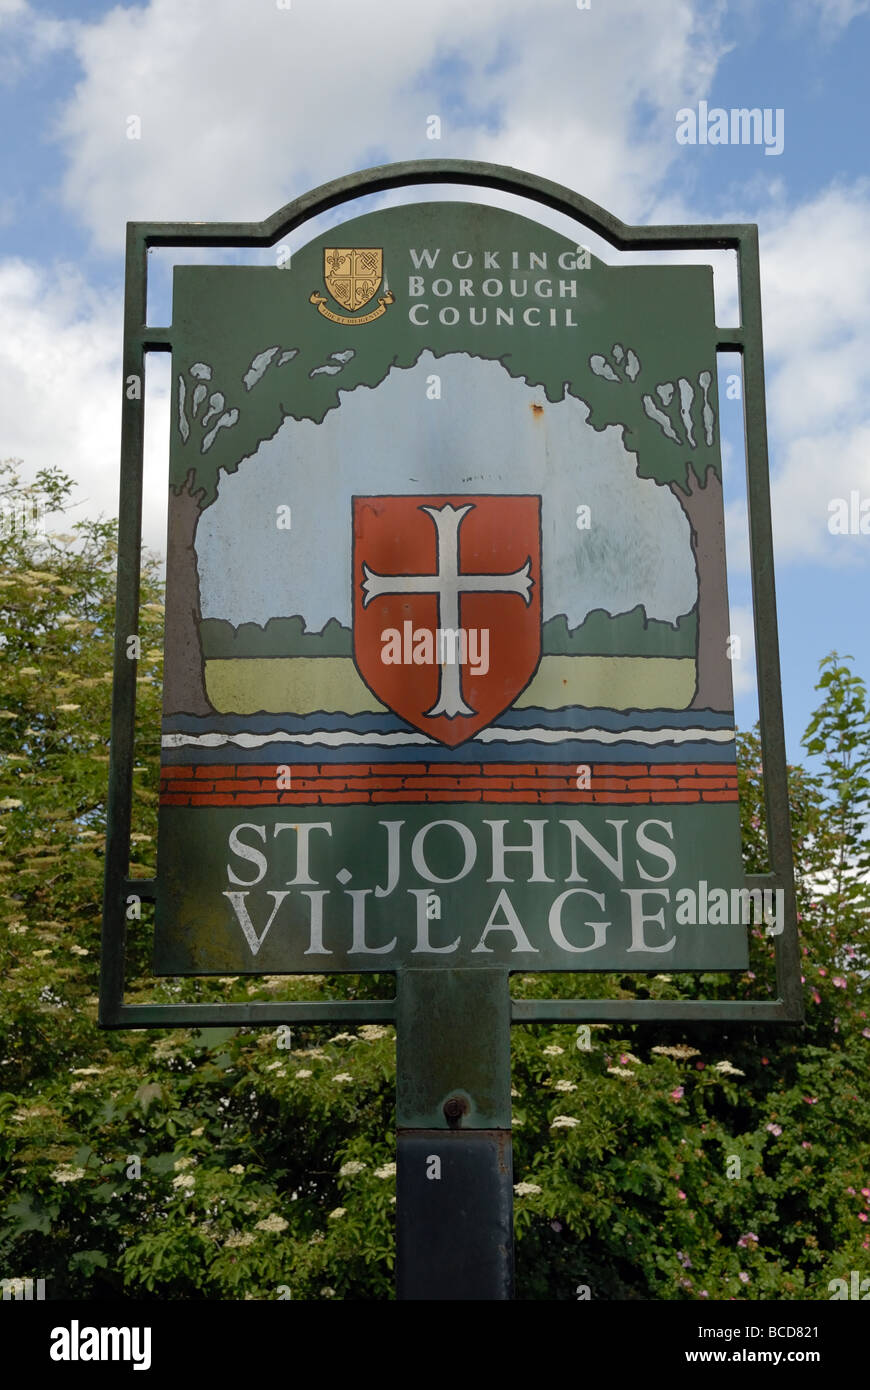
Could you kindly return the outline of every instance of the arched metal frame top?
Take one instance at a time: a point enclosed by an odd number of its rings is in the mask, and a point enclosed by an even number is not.
[[[145,353],[172,350],[172,328],[147,326],[147,254],[150,247],[268,247],[304,223],[337,206],[389,189],[436,184],[468,185],[523,196],[579,221],[618,250],[734,250],[737,254],[740,327],[716,330],[716,351],[740,352],[743,361],[744,419],[754,621],[770,873],[747,877],[749,886],[783,889],[786,927],[776,941],[777,999],[753,1001],[555,1000],[512,1000],[512,1022],[799,1022],[803,1019],[773,571],[757,225],[749,224],[630,226],[575,191],[527,172],[476,161],[436,159],[379,166],[331,181],[291,202],[261,222],[216,223],[132,222],[127,224],[123,380],[144,381]],[[123,1002],[127,895],[155,898],[156,882],[129,879],[136,684],[135,663],[127,658],[127,638],[138,631],[144,427],[142,400],[122,395],[121,472],[117,601],[99,1019],[102,1027],[157,1027],[337,1021],[396,1021],[396,1000],[229,1004],[128,1005]]]
[[[393,188],[438,183],[480,186],[529,197],[567,215],[575,217],[620,250],[640,249],[673,249],[674,243],[687,247],[737,249],[746,235],[755,231],[754,224],[667,225],[644,227],[629,226],[590,200],[564,186],[518,169],[476,161],[445,159],[401,162],[372,168],[328,182],[290,202],[262,222],[197,224],[181,223],[130,223],[150,246],[168,246],[189,242],[193,234],[202,246],[268,245],[308,220],[346,202]]]

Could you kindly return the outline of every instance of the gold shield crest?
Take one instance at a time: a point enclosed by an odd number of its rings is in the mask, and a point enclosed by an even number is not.
[[[324,281],[330,294],[344,310],[353,312],[362,308],[374,297],[382,282],[383,252],[381,248],[324,248]]]
[[[383,275],[383,248],[324,248],[324,282],[331,296],[338,305],[352,314],[369,304],[381,286]],[[365,314],[352,317],[342,314],[337,314],[328,307],[326,297],[315,290],[309,297],[310,303],[316,307],[319,313],[333,322],[349,326],[367,324],[380,317],[395,300],[392,294],[386,287],[384,293],[378,298],[377,307]]]

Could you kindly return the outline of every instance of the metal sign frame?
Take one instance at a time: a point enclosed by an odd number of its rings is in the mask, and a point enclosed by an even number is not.
[[[743,399],[754,626],[770,872],[745,877],[749,889],[782,889],[785,927],[775,939],[776,998],[767,1000],[510,1000],[510,1023],[579,1022],[668,1023],[672,1022],[799,1023],[803,1018],[773,567],[757,225],[749,224],[631,227],[572,190],[522,171],[475,161],[440,159],[384,165],[331,181],[290,203],[260,223],[213,223],[133,222],[127,224],[123,376],[144,382],[145,353],[172,350],[173,329],[147,326],[147,254],[152,247],[271,247],[294,229],[334,207],[364,196],[406,186],[449,183],[491,189],[526,197],[576,220],[619,251],[732,250],[737,254],[740,327],[716,330],[716,352],[740,353],[743,364]],[[153,902],[157,881],[129,878],[137,663],[127,657],[128,638],[138,632],[143,474],[144,403],[123,393],[117,590],[99,1020],[103,1028],[397,1022],[402,1010],[399,997],[391,999],[193,1004],[125,1004],[126,899],[131,893]]]

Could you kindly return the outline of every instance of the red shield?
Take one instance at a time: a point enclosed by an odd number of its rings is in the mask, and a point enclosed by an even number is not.
[[[353,499],[353,612],[355,661],[362,678],[381,702],[416,728],[444,744],[455,747],[492,722],[531,681],[541,656],[541,573],[540,498],[536,496],[361,496]]]

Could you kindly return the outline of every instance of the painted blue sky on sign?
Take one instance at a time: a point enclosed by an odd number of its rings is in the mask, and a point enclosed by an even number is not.
[[[542,390],[508,374],[501,364],[458,353],[436,359],[426,350],[410,369],[393,368],[381,384],[340,393],[342,403],[319,424],[290,417],[231,475],[222,475],[218,500],[202,515],[197,534],[202,614],[238,624],[301,613],[309,629],[319,631],[331,618],[351,627],[351,514],[353,494],[413,494],[418,474],[427,480],[426,491],[444,494],[527,492],[532,477],[542,497],[543,621],[565,612],[570,629],[579,626],[594,608],[621,615],[643,603],[647,617],[674,623],[695,606],[697,584],[687,518],[671,491],[637,475],[636,456],[626,451],[620,427],[596,430],[587,422],[588,406],[571,396],[550,404]],[[448,411],[433,401],[424,406],[427,377],[437,369]],[[581,532],[576,525],[576,496],[589,506],[596,525]],[[292,507],[292,529],[289,537],[273,523],[278,506]],[[251,494],[251,470],[262,511],[245,510],[241,499]],[[528,406],[546,403],[546,428],[537,422]]]
[[[418,157],[472,157],[524,168],[574,187],[629,222],[756,220],[760,225],[776,553],[786,722],[790,755],[798,757],[818,662],[831,648],[854,654],[858,671],[870,676],[870,624],[866,623],[870,534],[830,534],[829,509],[834,499],[870,506],[870,190],[866,162],[866,73],[870,47],[870,0],[796,0],[789,7],[713,0],[593,0],[584,11],[563,0],[485,0],[410,7],[388,0],[324,7],[307,0],[240,7],[236,0],[154,0],[141,4],[0,0],[0,369],[0,451],[23,459],[27,472],[58,463],[79,481],[80,512],[116,512],[124,223],[134,217],[201,220],[260,218],[321,181],[379,162]],[[734,669],[738,719],[745,726],[755,718],[742,496],[739,410],[726,398],[727,361],[720,366],[732,619],[745,653]],[[782,153],[766,153],[764,144],[678,143],[679,111],[693,111],[697,138],[706,108],[765,108],[782,134]],[[151,360],[145,540],[163,549],[168,408],[168,364]],[[157,256],[153,322],[166,318],[167,261]]]

